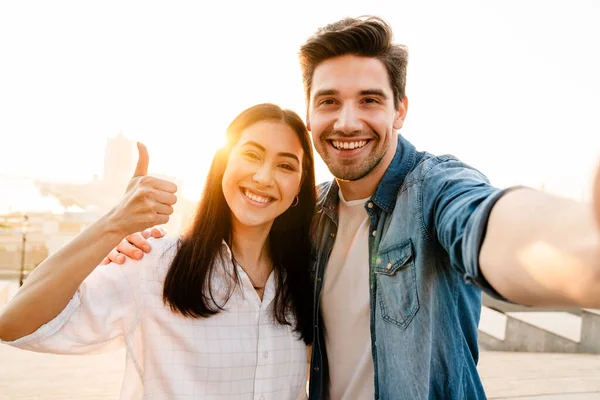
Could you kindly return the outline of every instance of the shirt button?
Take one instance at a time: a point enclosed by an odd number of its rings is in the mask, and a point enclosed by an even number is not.
[[[387,270],[390,270],[392,266],[391,262],[390,264],[389,262],[386,267]]]
[[[367,206],[368,206],[368,208],[372,209],[374,206],[375,205],[371,202],[369,202]]]
[[[314,367],[314,371],[319,371],[319,367]]]
[[[335,236],[335,233],[333,232],[331,232],[329,236],[332,238],[336,237]]]
[[[262,396],[258,399],[261,400],[265,400],[265,397],[261,395]]]
[[[372,236],[375,237],[377,232],[376,231],[375,229],[373,232],[372,230]]]
[[[263,353],[263,356],[266,360],[268,357],[268,352],[266,351]]]
[[[322,279],[320,278],[322,277],[317,277],[317,282],[319,282],[320,283]]]

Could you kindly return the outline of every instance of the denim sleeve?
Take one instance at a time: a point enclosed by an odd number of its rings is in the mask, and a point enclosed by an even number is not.
[[[481,246],[485,237],[489,215],[496,201],[512,188],[502,190],[491,186],[487,178],[477,170],[453,158],[436,164],[425,174],[422,184],[422,211],[425,227],[432,240],[437,241],[448,254],[452,267],[464,276],[466,282],[474,283],[491,296],[506,301],[487,281],[481,272],[479,261],[479,257]]]

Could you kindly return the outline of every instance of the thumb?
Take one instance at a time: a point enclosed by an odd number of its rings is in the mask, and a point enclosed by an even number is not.
[[[147,175],[148,169],[149,159],[149,155],[146,146],[140,142],[137,142],[138,154],[138,160],[133,177],[143,176]]]

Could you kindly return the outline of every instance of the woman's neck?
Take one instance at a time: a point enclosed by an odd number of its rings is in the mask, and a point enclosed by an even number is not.
[[[235,259],[239,262],[246,272],[261,276],[265,275],[268,277],[272,269],[271,264],[268,239],[270,231],[271,225],[266,226],[248,227],[232,221],[232,251]]]

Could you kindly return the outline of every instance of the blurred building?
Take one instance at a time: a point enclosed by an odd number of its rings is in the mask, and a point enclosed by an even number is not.
[[[137,161],[136,154],[136,144],[132,141],[124,137],[123,133],[119,132],[117,136],[112,138],[108,138],[105,149],[103,173],[102,179],[104,183],[117,185],[121,187],[125,187],[130,180]]]
[[[115,137],[108,139],[105,148],[103,172],[101,179],[96,177],[88,183],[62,183],[38,181],[34,183],[41,195],[56,198],[62,207],[62,212],[45,212],[27,213],[28,219],[26,238],[25,265],[27,269],[32,269],[47,257],[54,253],[100,217],[106,213],[117,204],[123,195],[134,171],[137,160],[137,151],[135,143],[120,133]],[[9,212],[0,216],[0,279],[9,272],[13,278],[21,263],[24,213],[14,213]],[[155,177],[171,181],[178,186],[178,202],[174,207],[174,212],[169,221],[163,228],[171,234],[177,234],[185,228],[195,207],[195,202],[187,201],[180,196],[183,182],[172,176],[151,174]]]

